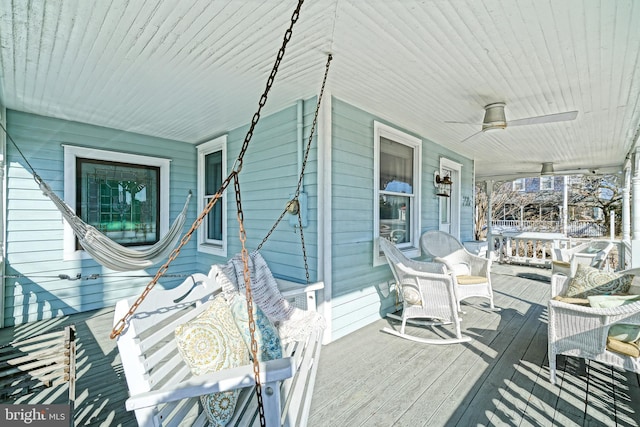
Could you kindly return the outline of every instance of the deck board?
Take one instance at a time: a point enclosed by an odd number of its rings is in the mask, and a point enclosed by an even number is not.
[[[546,304],[549,295],[548,270],[495,265],[492,277],[496,305],[501,311],[490,311],[482,298],[463,305],[462,332],[474,338],[471,343],[438,346],[415,343],[380,331],[385,326],[400,327],[395,320],[381,319],[322,348],[308,427],[377,426],[403,426],[512,425],[525,426],[560,425],[564,427],[599,425],[640,427],[640,376],[609,368],[600,364],[563,356],[558,356],[558,385],[551,385],[548,378]],[[127,390],[115,342],[109,338],[113,317],[113,310],[104,309],[0,330],[0,344],[59,328],[74,322],[78,332],[77,381],[75,425],[106,426],[136,426],[135,417],[124,409]],[[55,388],[21,398],[22,403],[62,403],[67,390]],[[409,330],[419,336],[433,338],[436,332],[428,328],[408,326]],[[451,327],[443,328],[451,336]]]

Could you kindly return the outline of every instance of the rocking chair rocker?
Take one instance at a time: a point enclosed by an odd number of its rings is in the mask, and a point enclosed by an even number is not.
[[[403,255],[392,242],[380,237],[379,242],[380,247],[384,253],[396,281],[398,291],[403,303],[402,316],[391,313],[386,316],[402,322],[400,331],[390,328],[383,328],[381,331],[417,342],[429,344],[453,344],[472,341],[470,337],[462,335],[460,325],[461,320],[458,313],[453,281],[452,277],[445,272],[445,266],[435,263],[421,262],[412,260]],[[415,336],[405,332],[407,322],[422,326],[437,326],[453,324],[455,331],[455,338],[442,338],[432,339]]]

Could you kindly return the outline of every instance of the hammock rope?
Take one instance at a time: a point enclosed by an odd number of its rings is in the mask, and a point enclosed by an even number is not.
[[[168,232],[157,242],[148,248],[140,250],[135,250],[119,244],[102,233],[94,227],[86,223],[79,217],[75,213],[71,207],[56,195],[47,184],[36,175],[35,179],[43,192],[54,203],[74,232],[82,247],[100,264],[116,271],[130,271],[148,268],[166,258],[179,240],[186,219],[189,202],[192,195],[190,190],[187,196],[183,208],[172,224]]]
[[[70,226],[84,250],[90,254],[98,263],[115,271],[128,271],[141,270],[152,266],[168,256],[179,240],[181,231],[185,224],[188,206],[193,192],[189,191],[182,210],[174,220],[167,234],[154,244],[144,250],[135,250],[121,245],[109,238],[94,227],[84,222],[67,203],[62,200],[38,174],[35,170],[5,127],[0,122],[0,126],[31,172],[33,178],[45,196],[51,200]]]

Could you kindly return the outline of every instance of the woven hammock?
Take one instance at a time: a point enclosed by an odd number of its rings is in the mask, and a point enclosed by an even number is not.
[[[36,180],[44,194],[51,199],[71,227],[83,248],[100,264],[113,270],[120,271],[129,271],[145,269],[159,262],[169,256],[169,255],[180,239],[182,229],[185,222],[188,206],[191,196],[191,192],[189,192],[183,208],[172,224],[167,234],[155,244],[144,250],[135,250],[121,245],[109,238],[94,227],[86,223],[76,215],[72,208],[56,195],[44,181]]]

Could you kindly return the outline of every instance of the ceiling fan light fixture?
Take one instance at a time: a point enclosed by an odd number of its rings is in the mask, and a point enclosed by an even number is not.
[[[542,176],[549,176],[554,174],[554,172],[553,163],[549,162],[544,162],[546,163],[542,163],[542,168],[540,174]]]
[[[483,121],[482,130],[483,132],[487,132],[505,129],[507,125],[505,114],[504,110],[505,104],[504,102],[497,102],[485,106],[485,113]]]

